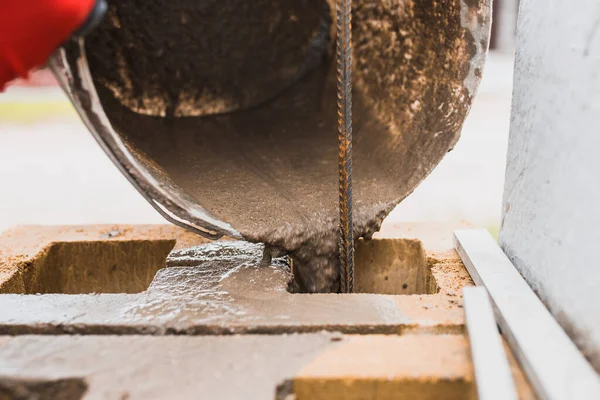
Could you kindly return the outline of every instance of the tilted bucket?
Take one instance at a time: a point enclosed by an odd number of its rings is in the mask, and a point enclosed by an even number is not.
[[[304,283],[308,291],[335,291],[334,271],[326,271],[314,259],[323,256],[326,264],[334,261],[338,212],[338,168],[335,51],[335,3],[331,0],[144,0],[111,1],[106,19],[87,39],[67,44],[53,59],[51,65],[90,131],[127,178],[159,212],[174,223],[214,239],[222,235],[263,242],[288,253],[309,271]],[[489,41],[491,3],[487,0],[355,0],[353,6],[353,136],[354,224],[356,237],[368,236],[378,229],[383,217],[424,179],[456,142],[478,86]]]

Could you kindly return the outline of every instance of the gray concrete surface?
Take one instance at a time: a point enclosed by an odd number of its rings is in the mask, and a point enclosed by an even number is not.
[[[600,187],[598,183],[600,134],[600,3],[593,0],[582,0],[575,5],[567,0],[531,0],[522,3],[518,29],[515,83],[502,223],[500,242],[505,252],[562,325],[596,366],[600,366],[600,302],[598,298],[600,275],[597,258],[600,223]]]
[[[79,380],[86,391],[83,397],[88,400],[209,399],[274,399],[277,386],[288,380],[294,382],[289,388],[296,396],[278,398],[353,400],[366,399],[365,393],[376,393],[378,399],[463,399],[470,393],[473,382],[467,342],[463,335],[380,335],[357,336],[323,332],[310,334],[218,336],[191,337],[187,336],[154,337],[144,336],[36,336],[0,337],[0,395],[7,380],[26,383],[31,381],[44,382],[51,387],[66,379]],[[61,399],[81,399],[80,390],[71,390],[76,396],[61,392]],[[524,400],[532,398],[525,383],[521,390]],[[523,381],[521,373],[516,368],[513,373]]]
[[[87,384],[85,399],[274,399],[276,386],[284,380],[291,378],[326,349],[341,344],[330,341],[331,333],[306,335],[256,336],[248,335],[229,337],[220,336],[198,337],[183,336],[162,338],[133,336],[126,338],[115,336],[58,337],[21,336],[14,338],[0,337],[0,374],[15,379],[29,380],[33,379],[50,381],[67,378],[79,378]]]
[[[57,92],[19,88],[0,95],[0,230],[19,224],[163,223],[164,221],[126,181],[108,159],[66,103],[66,98]],[[463,129],[462,138],[431,175],[385,220],[382,236],[394,236],[395,225],[410,221],[463,222],[478,226],[493,227],[499,224],[509,116],[512,75],[512,58],[508,55],[491,53],[485,69],[478,96]]]

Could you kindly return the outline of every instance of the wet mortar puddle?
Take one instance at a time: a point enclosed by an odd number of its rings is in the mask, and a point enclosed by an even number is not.
[[[442,317],[414,316],[412,309],[421,307],[420,300],[437,302],[439,295],[408,296],[361,294],[348,295],[326,294],[290,294],[286,289],[292,277],[285,259],[274,259],[270,265],[264,265],[262,245],[238,242],[216,242],[189,249],[175,251],[168,257],[167,268],[159,270],[147,291],[139,294],[59,295],[1,295],[0,334],[126,334],[171,335],[277,334],[318,332],[322,330],[361,334],[399,334],[405,331],[432,331],[448,333],[462,332],[463,326],[459,308]],[[399,298],[412,297],[415,305],[410,307],[399,303]]]

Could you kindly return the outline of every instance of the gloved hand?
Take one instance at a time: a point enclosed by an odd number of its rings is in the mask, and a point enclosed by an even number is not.
[[[29,71],[46,63],[52,53],[71,37],[84,35],[88,33],[99,23],[107,8],[106,0],[0,0],[0,92],[4,90],[7,83],[18,77],[27,77]]]

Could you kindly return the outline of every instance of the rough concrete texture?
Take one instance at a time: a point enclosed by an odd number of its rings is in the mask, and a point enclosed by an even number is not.
[[[596,0],[579,1],[576,8],[569,0],[557,0],[549,3],[543,0],[521,2],[518,30],[513,102],[500,244],[510,259],[595,367],[600,373],[600,302],[597,295],[600,284],[600,269],[597,265],[600,191],[598,183],[600,136],[598,132],[600,121],[600,7]]]
[[[0,295],[0,332],[11,334],[38,333],[91,333],[152,334],[184,333],[198,334],[308,332],[326,329],[352,333],[462,332],[464,321],[461,303],[461,287],[473,284],[454,250],[426,252],[418,240],[399,238],[397,243],[388,239],[372,240],[365,255],[372,254],[371,246],[380,244],[383,252],[391,246],[399,267],[412,264],[422,266],[414,269],[430,277],[430,284],[437,282],[429,294],[407,296],[367,294],[345,295],[296,295],[286,290],[290,277],[289,267],[280,259],[276,259],[269,265],[263,265],[262,246],[243,242],[220,241],[196,247],[177,250],[171,253],[164,269],[159,270],[147,290],[137,294],[100,294],[80,295],[48,294],[36,296],[12,294]],[[85,248],[95,239],[98,246],[112,246],[115,238],[107,239],[105,228],[45,228],[33,227],[7,232],[7,240],[18,236],[47,239],[53,233],[58,234],[53,243],[61,243],[60,237],[71,238],[71,246],[61,253],[68,260],[74,259],[67,254],[69,249],[77,249],[77,237],[85,239],[81,243]],[[390,289],[390,280],[398,280],[395,293],[414,293],[418,288],[418,281],[389,269],[388,258],[379,264],[370,261],[370,267],[379,279],[366,280],[370,292],[379,293]],[[44,246],[39,246],[31,238],[32,249],[26,249],[28,240],[22,242],[21,255],[13,253],[10,258],[2,260],[8,270],[19,271],[14,265],[37,265],[42,273],[46,264],[35,261],[45,257]],[[153,237],[161,244],[165,236],[173,238],[179,230],[154,228],[129,228],[148,240],[129,241],[123,237],[122,242],[147,248]],[[151,265],[165,263],[163,253],[157,252]],[[371,258],[362,256],[361,247],[357,246],[357,260]],[[59,259],[51,267],[60,265]],[[116,281],[124,276],[113,276]]]
[[[432,294],[438,291],[436,282],[429,267],[426,254],[422,244],[418,239],[411,240],[407,239],[402,240],[394,239],[378,239],[374,240],[361,240],[357,242],[355,261],[355,293],[401,294]]]
[[[292,393],[299,400],[342,399],[392,399],[404,394],[408,398],[431,399],[465,399],[472,391],[473,377],[467,341],[463,335],[349,336],[333,333],[309,334],[221,336],[190,337],[186,336],[162,337],[140,336],[24,336],[0,339],[0,388],[9,376],[11,381],[43,380],[55,382],[67,379],[81,379],[87,386],[86,399],[191,399],[204,398],[227,399],[271,399]],[[519,370],[515,367],[514,374],[523,400],[533,398]]]

